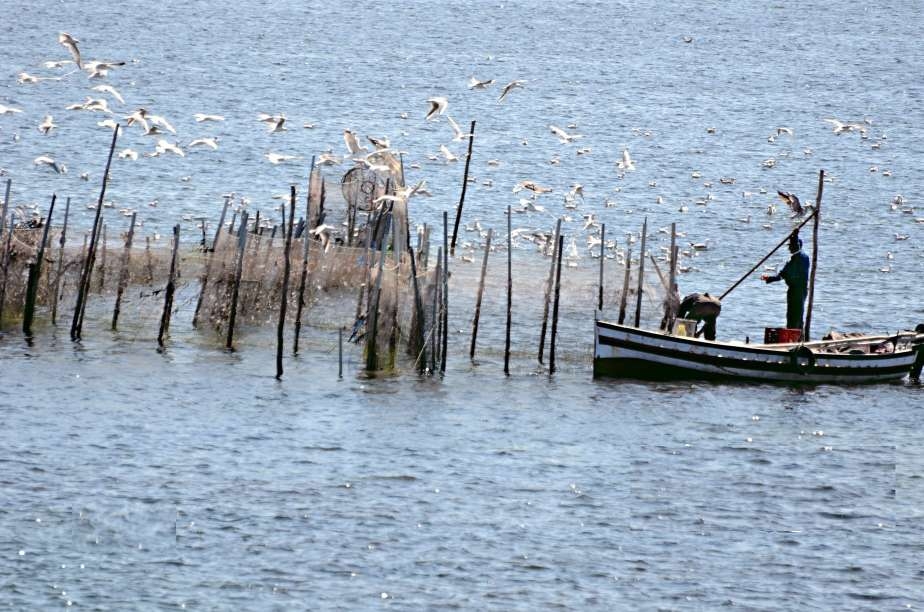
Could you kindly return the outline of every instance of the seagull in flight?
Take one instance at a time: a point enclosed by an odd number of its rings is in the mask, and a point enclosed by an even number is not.
[[[574,140],[583,137],[579,134],[569,134],[564,130],[554,125],[549,125],[550,131],[557,136],[562,144],[567,144]]]
[[[297,156],[270,152],[265,154],[265,156],[272,164],[276,165],[280,163],[298,159],[301,159]]]
[[[448,100],[444,97],[433,97],[426,100],[430,105],[430,106],[426,115],[425,119],[429,121],[435,119],[438,115],[442,115],[445,111],[448,105]]]
[[[466,139],[470,137],[471,134],[463,133],[460,127],[454,119],[450,116],[446,115],[449,123],[454,133],[453,141],[461,141]]]
[[[513,89],[517,88],[521,88],[528,82],[525,80],[514,80],[509,83],[505,85],[499,98],[498,97],[498,102],[502,102],[505,98]]]
[[[344,140],[350,155],[356,155],[364,152],[368,150],[367,147],[360,146],[356,133],[349,129],[344,129],[343,134]]]
[[[97,61],[91,61],[86,63],[83,67],[89,74],[88,78],[100,78],[108,76],[109,70],[119,66],[124,66],[126,62],[122,61],[117,62]]]
[[[110,85],[103,84],[92,87],[92,90],[104,93],[107,93],[111,95],[121,103],[125,102],[122,96],[115,88]]]
[[[802,205],[798,197],[794,194],[778,190],[778,194],[782,201],[786,203],[793,212],[792,217],[800,217],[805,214],[806,210]]]
[[[4,105],[5,104],[0,104],[0,115],[19,113],[22,113],[22,110]]]
[[[627,149],[623,149],[622,158],[617,163],[617,167],[622,170],[633,171],[635,170],[635,162],[631,158],[629,153]]]
[[[483,81],[479,80],[473,76],[469,77],[468,85],[469,89],[484,90],[491,86],[495,81],[494,79]]]
[[[192,140],[187,146],[187,148],[191,148],[195,146],[206,146],[214,150],[218,150],[218,137],[203,137]]]
[[[33,164],[38,166],[41,165],[46,165],[50,167],[59,174],[66,174],[67,170],[64,165],[57,162],[51,157],[47,155],[43,155],[34,159]]]
[[[215,121],[224,121],[226,117],[219,115],[212,115],[200,113],[194,114],[194,118],[196,122]]]
[[[50,133],[52,129],[57,127],[53,122],[53,117],[50,115],[46,115],[42,123],[38,127],[38,129],[41,133],[46,135]]]
[[[24,71],[17,74],[17,82],[20,84],[35,84],[44,81],[60,81],[63,77],[44,77],[34,76]]]
[[[77,44],[79,41],[66,32],[60,32],[58,38],[58,42],[64,46],[70,53],[78,67],[79,68],[83,68],[81,60],[81,56]]]

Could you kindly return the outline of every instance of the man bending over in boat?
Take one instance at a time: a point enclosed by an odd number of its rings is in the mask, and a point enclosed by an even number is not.
[[[786,327],[793,329],[803,329],[803,323],[804,305],[806,300],[810,266],[810,259],[802,250],[802,240],[798,238],[798,233],[794,232],[790,237],[789,243],[790,259],[779,273],[775,275],[762,274],[761,279],[768,283],[784,280],[787,286],[787,302]]]
[[[681,302],[677,314],[678,318],[690,319],[703,322],[703,327],[696,335],[703,334],[706,340],[714,341],[716,337],[716,320],[721,311],[721,303],[719,299],[707,294],[694,293],[686,296]]]

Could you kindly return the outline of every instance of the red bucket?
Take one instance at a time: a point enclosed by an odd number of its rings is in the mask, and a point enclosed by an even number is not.
[[[802,333],[800,328],[765,328],[764,339],[764,344],[773,344],[796,343],[800,341]]]

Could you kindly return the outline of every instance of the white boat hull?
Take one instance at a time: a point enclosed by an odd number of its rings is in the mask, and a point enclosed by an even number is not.
[[[788,383],[822,383],[853,384],[897,381],[909,375],[918,360],[924,359],[924,344],[914,343],[914,334],[902,337],[871,336],[849,341],[874,346],[880,343],[886,351],[858,354],[843,352],[827,352],[833,344],[824,342],[778,345],[762,345],[720,342],[671,335],[660,331],[643,330],[598,320],[595,326],[594,376],[656,379],[700,378],[705,379],[734,379]]]

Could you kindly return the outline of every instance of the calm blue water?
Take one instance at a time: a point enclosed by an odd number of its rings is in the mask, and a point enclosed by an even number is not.
[[[519,205],[514,184],[527,178],[555,190],[537,201],[546,211],[515,215],[515,227],[550,229],[558,215],[584,258],[565,272],[560,371],[552,378],[536,367],[537,298],[547,265],[524,243],[517,251],[513,376],[502,376],[503,296],[499,284],[489,286],[477,365],[464,358],[477,264],[454,263],[451,354],[445,379],[363,378],[358,349],[347,346],[344,379],[337,379],[336,336],[327,326],[310,327],[302,357],[287,359],[284,381],[274,381],[272,330],[245,329],[234,353],[222,352],[218,340],[188,326],[196,285],[183,281],[168,351],[156,353],[156,303],[136,300],[119,334],[105,331],[109,303],[92,300],[83,344],[73,346],[62,330],[43,323],[32,346],[11,328],[0,342],[0,606],[16,609],[278,609],[904,609],[924,606],[921,576],[924,441],[920,432],[921,388],[905,384],[858,388],[659,384],[592,381],[589,362],[596,262],[587,258],[583,213],[595,213],[622,247],[647,215],[654,252],[668,242],[658,229],[676,221],[687,242],[708,242],[709,249],[685,260],[680,290],[723,292],[792,227],[777,188],[814,201],[819,169],[826,170],[814,330],[892,331],[921,323],[923,144],[921,4],[831,7],[828,3],[472,3],[467,5],[255,2],[231,9],[218,2],[35,3],[11,0],[0,23],[0,104],[24,111],[0,116],[0,167],[13,182],[12,204],[46,207],[52,192],[73,198],[78,225],[89,226],[111,136],[101,114],[63,110],[111,83],[126,101],[109,100],[119,119],[141,105],[171,120],[180,146],[205,135],[219,136],[219,148],[146,159],[153,140],[130,127],[117,144],[143,153],[137,161],[114,159],[105,215],[112,228],[128,222],[117,209],[137,208],[147,236],[195,216],[218,217],[223,193],[234,192],[268,215],[289,184],[303,185],[310,156],[329,148],[343,156],[342,130],[387,137],[405,154],[409,182],[425,178],[434,196],[410,201],[413,221],[435,223],[457,203],[463,164],[428,159],[444,144],[462,158],[447,121],[425,122],[426,98],[441,94],[462,129],[478,121],[464,218],[504,232],[506,205]],[[783,290],[751,279],[724,303],[719,334],[755,337],[784,317]],[[69,57],[55,39],[62,29],[78,37],[84,58],[127,61],[100,82],[76,73],[59,80],[19,85],[16,75],[62,76],[41,62]],[[286,113],[288,132],[269,134],[256,115]],[[829,118],[863,123],[867,134],[834,134]],[[584,185],[585,200],[569,211],[561,199],[574,182]],[[549,132],[551,123],[584,135],[564,146]],[[67,175],[32,164],[43,153],[67,165]],[[528,81],[498,105],[499,87],[515,78]],[[626,147],[637,166],[621,176],[615,165]],[[468,76],[498,81],[487,91],[468,91]],[[296,163],[271,165],[267,151],[302,156]],[[60,126],[46,137],[35,128],[47,113]],[[199,112],[226,116],[224,123],[195,123]],[[334,181],[349,166],[325,170]],[[622,274],[611,266],[608,287]]]

